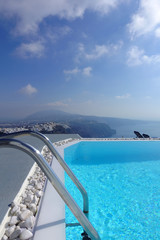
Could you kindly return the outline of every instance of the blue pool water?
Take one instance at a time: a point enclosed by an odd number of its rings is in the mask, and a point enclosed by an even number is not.
[[[65,149],[65,159],[71,168],[83,185],[87,191],[89,196],[90,215],[89,216],[90,221],[98,232],[102,240],[156,240],[160,239],[160,141],[107,141],[105,142],[81,142]],[[66,184],[67,188],[81,207],[82,209],[82,199],[81,195],[74,185],[70,180],[68,176],[66,176]],[[66,231],[67,240],[80,240],[81,227],[68,227]],[[66,215],[67,223],[76,222],[73,215],[67,208],[66,210]]]

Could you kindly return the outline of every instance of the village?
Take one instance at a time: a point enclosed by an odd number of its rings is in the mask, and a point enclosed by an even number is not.
[[[50,134],[55,133],[70,133],[71,131],[70,127],[68,125],[52,122],[38,123],[32,124],[34,123],[29,123],[29,124],[24,122],[23,124],[19,124],[15,125],[13,124],[2,126],[0,126],[0,134],[6,134],[15,132],[31,130],[32,131],[38,131],[42,133]]]

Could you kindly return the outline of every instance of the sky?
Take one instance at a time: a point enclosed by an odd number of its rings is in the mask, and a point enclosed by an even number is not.
[[[22,118],[39,111],[56,109],[71,113],[76,113],[86,115],[127,118],[131,119],[154,120],[160,120],[160,13],[160,0],[78,0],[0,0],[0,119],[9,118]]]

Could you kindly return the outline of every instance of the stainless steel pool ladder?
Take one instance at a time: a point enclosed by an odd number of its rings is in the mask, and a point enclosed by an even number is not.
[[[1,138],[0,141],[0,147],[9,148],[13,148],[18,149],[26,153],[33,158],[33,159],[38,165],[47,177],[60,196],[69,208],[80,224],[83,228],[86,233],[88,234],[91,239],[96,240],[100,240],[100,238],[98,234],[94,228],[85,215],[74,200],[67,190],[64,185],[57,176],[54,172],[53,170],[47,162],[43,157],[39,151],[30,145],[18,140],[14,139],[8,139],[9,135],[5,135],[5,138]],[[45,136],[41,134],[36,132],[39,136]],[[34,135],[35,131],[31,133]],[[28,134],[32,132],[30,131],[29,130]]]
[[[68,175],[72,180],[77,187],[81,193],[83,198],[83,211],[86,216],[88,216],[89,210],[89,206],[88,195],[86,191],[82,185],[69,167],[58,152],[55,148],[50,140],[44,135],[36,131],[30,131],[26,130],[28,131],[23,131],[11,133],[0,136],[1,139],[3,137],[8,138],[13,138],[21,136],[30,135],[39,139],[44,142],[44,144],[48,147],[51,152],[56,158],[62,167]]]

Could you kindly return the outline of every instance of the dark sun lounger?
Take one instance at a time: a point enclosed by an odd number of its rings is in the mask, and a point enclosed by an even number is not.
[[[135,135],[139,138],[143,138],[143,137],[138,131],[134,131]]]
[[[142,134],[144,138],[150,138],[150,136],[146,134]]]

